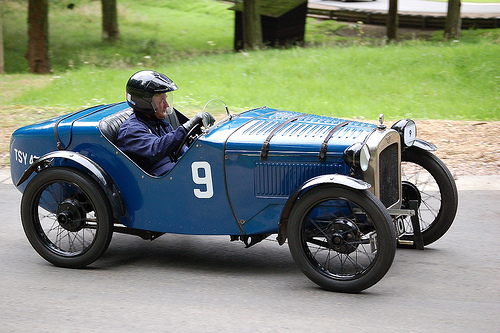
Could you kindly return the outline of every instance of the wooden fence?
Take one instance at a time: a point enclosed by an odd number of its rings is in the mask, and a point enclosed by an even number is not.
[[[337,9],[328,9],[308,8],[308,15],[315,17],[334,19],[339,21],[356,22],[361,21],[366,24],[381,25],[386,25],[387,19],[387,13],[372,11]],[[446,16],[441,16],[414,14],[399,14],[399,27],[406,27],[436,29],[444,29]],[[462,29],[470,29],[479,28],[483,29],[500,28],[500,17],[479,18],[471,17],[462,17]]]

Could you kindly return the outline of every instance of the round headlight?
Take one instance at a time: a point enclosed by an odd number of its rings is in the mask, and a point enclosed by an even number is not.
[[[343,155],[344,159],[348,165],[357,170],[366,171],[369,166],[370,155],[370,151],[367,145],[359,142],[350,146],[345,150]]]
[[[369,161],[371,156],[370,153],[368,146],[365,144],[363,144],[360,153],[359,164],[362,171],[366,171],[368,169],[369,165]]]
[[[410,119],[402,119],[394,124],[391,128],[397,131],[400,135],[402,144],[406,147],[408,147],[412,146],[416,138],[417,134],[417,130],[416,125],[414,121]]]

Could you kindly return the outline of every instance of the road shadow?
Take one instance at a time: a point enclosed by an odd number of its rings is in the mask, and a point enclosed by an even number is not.
[[[235,274],[254,274],[261,275],[293,273],[300,274],[289,252],[287,245],[280,246],[274,240],[275,236],[271,235],[268,239],[247,249],[241,241],[230,242],[229,236],[202,236],[180,235],[164,235],[155,241],[145,241],[137,237],[132,236],[116,235],[105,254],[95,263],[91,267],[110,270],[125,269],[130,269],[138,267],[144,268],[179,269],[208,272],[212,271]]]

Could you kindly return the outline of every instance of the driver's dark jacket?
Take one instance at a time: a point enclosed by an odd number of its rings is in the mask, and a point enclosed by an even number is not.
[[[173,156],[180,144],[182,140],[187,133],[183,126],[179,126],[175,131],[172,127],[166,120],[152,119],[138,113],[134,113],[122,124],[119,130],[117,140],[117,146],[145,171],[150,174],[157,176],[163,175],[171,169],[175,163]],[[179,154],[180,155],[186,151],[188,147],[184,146]]]

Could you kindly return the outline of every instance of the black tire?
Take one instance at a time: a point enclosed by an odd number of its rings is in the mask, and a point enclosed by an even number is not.
[[[458,203],[458,195],[456,185],[452,175],[442,161],[433,154],[429,152],[418,148],[412,147],[404,151],[402,155],[403,206],[403,208],[408,208],[408,199],[415,199],[419,201],[419,207],[418,211],[422,236],[424,245],[428,245],[434,242],[443,236],[453,223],[457,211]],[[410,217],[404,219],[402,224],[398,224],[404,227],[403,234],[400,238],[404,240],[413,240],[413,229]]]
[[[372,286],[380,280],[388,271],[393,261],[396,249],[396,236],[394,226],[391,218],[380,200],[367,190],[358,190],[336,185],[311,189],[299,198],[291,212],[288,227],[289,248],[297,265],[308,278],[324,289],[332,291],[356,293]]]
[[[79,170],[59,167],[44,170],[34,177],[27,186],[24,192],[21,203],[21,215],[24,231],[33,248],[45,259],[56,266],[71,268],[82,268],[97,260],[106,250],[111,240],[113,229],[112,215],[109,203],[106,196],[100,186],[89,176]]]

